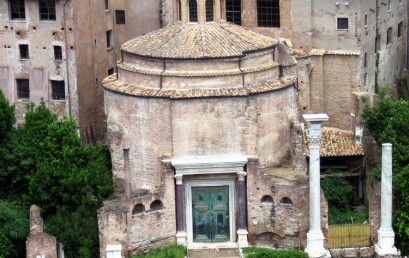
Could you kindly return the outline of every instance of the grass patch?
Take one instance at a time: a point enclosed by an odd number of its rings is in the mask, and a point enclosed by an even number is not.
[[[173,244],[163,248],[160,248],[152,250],[144,254],[130,257],[132,258],[184,258],[187,252],[186,247],[181,245],[177,245]]]
[[[366,221],[368,221],[368,212],[366,211],[361,211],[359,212],[351,210],[341,211],[335,208],[333,208],[329,207],[329,225],[350,224],[362,224]]]
[[[308,254],[304,252],[290,249],[291,250],[277,250],[265,248],[253,247],[248,247],[243,249],[243,253],[245,258],[308,258]]]

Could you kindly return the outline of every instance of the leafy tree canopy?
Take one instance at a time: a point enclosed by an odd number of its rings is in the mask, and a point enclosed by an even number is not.
[[[12,128],[14,121],[14,106],[9,104],[8,100],[5,97],[2,91],[0,91],[0,141],[3,139],[8,135]]]
[[[378,106],[372,108],[367,105],[364,109],[363,116],[366,124],[370,130],[379,145],[389,142],[393,144],[393,184],[397,203],[396,208],[396,218],[395,227],[397,231],[397,241],[400,248],[403,253],[409,253],[409,102],[402,99],[394,100],[387,96],[385,88],[380,92],[380,100]]]

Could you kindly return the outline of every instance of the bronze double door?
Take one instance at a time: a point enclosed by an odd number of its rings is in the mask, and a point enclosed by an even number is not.
[[[193,236],[193,242],[219,242],[230,241],[229,197],[229,186],[207,186],[205,187],[192,187],[192,202]]]

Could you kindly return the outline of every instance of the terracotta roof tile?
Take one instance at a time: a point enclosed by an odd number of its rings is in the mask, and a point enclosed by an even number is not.
[[[230,23],[218,23],[198,25],[184,24],[179,23],[161,29],[131,40],[123,44],[121,50],[125,52],[132,53],[137,55],[158,58],[181,59],[221,58],[224,57],[237,57],[241,56],[246,52],[267,49],[272,47],[278,43],[277,39],[272,38]]]
[[[320,145],[320,156],[323,157],[351,156],[359,156],[364,155],[363,149],[361,144],[355,142],[354,138],[354,134],[352,132],[339,129],[335,128],[330,128],[324,127],[322,130]],[[309,141],[307,136],[309,132],[307,128],[304,132],[304,154],[309,156]]]
[[[285,77],[270,83],[246,87],[232,88],[206,89],[168,89],[146,88],[118,81],[115,74],[104,79],[103,82],[105,89],[116,92],[134,96],[143,97],[175,98],[192,98],[215,97],[224,97],[245,96],[267,92],[290,87],[296,83],[296,77]]]

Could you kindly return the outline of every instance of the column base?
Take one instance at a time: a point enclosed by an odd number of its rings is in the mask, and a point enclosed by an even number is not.
[[[249,232],[245,229],[239,229],[237,230],[238,240],[237,240],[239,248],[249,247],[248,241],[248,237],[247,239],[248,233]]]
[[[324,236],[322,232],[308,232],[307,235],[307,247],[305,250],[311,258],[327,257],[331,257],[330,252],[324,248]]]
[[[375,251],[379,256],[392,255],[400,255],[400,251],[394,246],[394,239],[395,235],[393,230],[385,230],[379,229],[378,232],[378,242],[375,246]]]
[[[186,232],[182,231],[183,232],[177,232],[176,235],[177,244],[180,245],[186,245],[187,243],[187,236]]]

